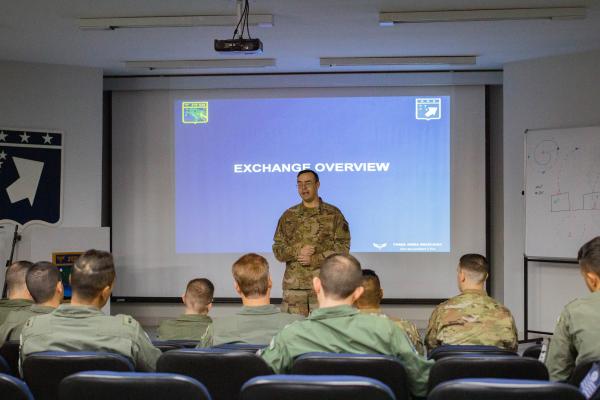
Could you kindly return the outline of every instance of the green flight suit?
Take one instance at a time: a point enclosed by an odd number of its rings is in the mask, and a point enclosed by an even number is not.
[[[132,359],[137,371],[154,371],[161,351],[153,346],[148,336],[137,321],[130,316],[124,315],[108,316],[96,308],[89,306],[76,306],[64,303],[51,313],[32,318],[27,321],[22,331],[20,357],[22,362],[29,354],[45,351],[92,351],[116,353]]]
[[[600,290],[588,296],[573,301],[566,305],[561,314],[550,342],[545,362],[548,369],[551,381],[564,381],[569,378],[576,365],[586,361],[600,360]]]
[[[24,308],[11,312],[6,319],[0,326],[0,348],[7,340],[19,340],[21,332],[25,323],[29,318],[50,313],[55,309],[54,307],[44,306],[33,304],[28,308]]]
[[[207,347],[212,341],[212,320],[208,315],[192,314],[181,314],[177,319],[166,320],[161,323],[158,329],[158,338],[161,340],[198,340],[200,347]]]
[[[239,312],[231,316],[219,318],[215,318],[213,325],[213,345],[229,343],[268,344],[276,333],[292,322],[303,319],[302,315],[283,313],[279,308],[270,304],[262,306],[243,306]]]
[[[10,312],[13,311],[28,308],[33,304],[33,300],[17,299],[0,299],[0,325],[4,322]]]
[[[286,210],[280,218],[274,236],[273,252],[278,261],[287,263],[282,285],[283,291],[282,311],[300,314],[307,316],[310,310],[317,308],[317,301],[312,288],[312,278],[318,275],[321,263],[327,256],[338,253],[348,254],[350,247],[350,232],[348,223],[339,209],[319,199],[320,205],[314,208],[307,208],[301,203]],[[310,265],[302,265],[297,259],[301,248],[306,245],[315,245],[315,252],[311,258]]]
[[[414,396],[422,397],[426,395],[428,377],[433,361],[429,361],[418,355],[405,333],[393,322],[384,316],[360,313],[357,309],[347,305],[315,309],[306,320],[295,322],[289,325],[274,337],[268,348],[261,350],[260,354],[276,373],[289,373],[295,357],[308,352],[321,352],[367,354],[381,354],[395,356],[404,364],[408,377],[409,389]]]
[[[430,351],[435,348],[444,344],[453,345],[485,345],[494,346],[512,351],[517,351],[518,345],[517,331],[511,312],[504,306],[489,296],[483,290],[466,290],[460,294],[442,303],[436,307],[430,318],[425,338],[425,344]]]
[[[395,318],[388,316],[382,312],[381,308],[364,308],[359,310],[361,313],[374,314],[385,316],[391,320],[403,330],[415,348],[419,355],[425,356],[425,350],[422,338],[421,337],[415,324],[407,320],[399,318]]]

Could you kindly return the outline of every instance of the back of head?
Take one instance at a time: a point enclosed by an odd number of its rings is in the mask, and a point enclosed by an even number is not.
[[[360,298],[357,300],[356,304],[360,309],[367,308],[378,308],[380,304],[382,297],[382,293],[380,281],[378,276],[373,270],[369,269],[363,269],[362,274],[361,287],[363,285],[364,291]]]
[[[92,300],[96,298],[106,286],[111,286],[115,278],[115,273],[113,257],[110,253],[103,251],[91,249],[85,252],[76,261],[71,274],[71,284],[73,295],[86,300]]]
[[[234,279],[244,296],[248,298],[252,298],[263,297],[267,295],[269,288],[269,266],[267,260],[263,257],[254,253],[249,253],[239,258],[232,266],[232,272]]]
[[[460,258],[459,265],[460,269],[464,272],[467,278],[470,282],[482,284],[486,279],[489,273],[489,269],[487,261],[485,257],[479,254],[465,254]]]
[[[26,285],[35,303],[39,304],[44,303],[52,299],[56,292],[57,285],[60,280],[60,271],[54,264],[47,262],[37,262],[28,270],[26,277]]]
[[[194,279],[188,282],[185,293],[186,305],[194,309],[195,312],[200,313],[204,313],[208,311],[208,305],[213,302],[214,286],[210,280],[203,278],[197,278],[199,279]]]
[[[587,272],[591,272],[600,277],[600,236],[597,236],[583,245],[579,250],[577,259],[581,267]]]
[[[361,286],[362,274],[360,262],[356,258],[351,255],[334,254],[326,258],[321,265],[319,276],[325,297],[337,300],[347,299],[354,291],[357,287]]]
[[[23,290],[26,290],[26,276],[28,271],[34,264],[28,261],[18,261],[11,264],[7,269],[5,275],[5,281],[7,289],[8,298],[13,298],[14,295]]]

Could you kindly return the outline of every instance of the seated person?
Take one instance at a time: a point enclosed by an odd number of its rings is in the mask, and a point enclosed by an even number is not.
[[[380,303],[383,297],[383,290],[381,287],[379,278],[373,270],[363,268],[361,285],[365,290],[355,304],[361,313],[367,313],[385,315],[380,308]],[[393,321],[405,332],[418,353],[424,356],[425,352],[423,342],[417,329],[414,323],[403,319],[388,317]]]
[[[488,275],[488,267],[487,260],[480,254],[466,254],[459,259],[457,280],[460,294],[438,305],[435,309],[430,318],[425,338],[425,343],[429,351],[441,345],[487,345],[494,346],[512,351],[517,351],[518,344],[516,327],[511,312],[501,304],[487,295],[484,289],[485,282]]]
[[[23,326],[29,318],[49,313],[59,306],[63,298],[64,291],[59,270],[54,264],[47,262],[38,262],[33,265],[26,274],[26,286],[35,303],[28,308],[12,311],[0,326],[0,347],[6,340],[19,340]]]
[[[34,263],[27,261],[18,261],[13,263],[6,269],[5,276],[5,282],[7,289],[7,299],[0,299],[0,323],[1,325],[11,311],[30,307],[33,303],[32,298],[26,286],[25,280],[27,272]]]
[[[573,301],[566,305],[562,311],[549,345],[545,361],[551,380],[558,381],[565,381],[570,377],[576,365],[587,361],[600,360],[600,348],[598,344],[600,337],[600,236],[598,236],[583,245],[578,252],[578,260],[583,278],[591,294]]]
[[[391,355],[399,358],[407,372],[409,389],[414,396],[424,398],[430,369],[433,363],[419,356],[404,332],[392,321],[385,316],[361,313],[352,306],[365,290],[361,285],[362,275],[359,262],[352,255],[333,255],[326,258],[321,265],[318,277],[313,278],[313,286],[320,308],[313,311],[306,320],[294,322],[283,329],[275,336],[268,347],[259,353],[277,374],[289,372],[295,357],[308,352],[320,352]]]
[[[233,264],[232,269],[235,290],[241,297],[243,306],[239,312],[232,316],[215,318],[213,325],[213,345],[228,343],[268,344],[274,335],[287,325],[299,319],[304,319],[300,315],[284,313],[276,306],[270,304],[270,293],[272,285],[267,259],[257,254],[250,253],[241,257]]]
[[[88,250],[77,259],[71,274],[72,298],[70,304],[62,304],[51,313],[31,318],[26,322],[21,335],[21,364],[30,354],[45,351],[91,351],[116,353],[131,359],[138,371],[154,371],[161,351],[153,346],[146,333],[135,319],[128,315],[107,316],[101,310],[110,297],[115,278],[115,271],[113,258],[110,253],[96,250]]]
[[[161,323],[158,329],[158,336],[160,340],[198,340],[200,347],[206,347],[212,340],[212,328],[211,330],[212,319],[207,315],[212,306],[214,290],[214,286],[210,280],[203,278],[191,280],[187,285],[185,293],[182,297],[183,302],[185,306],[185,312],[176,319],[166,320]]]

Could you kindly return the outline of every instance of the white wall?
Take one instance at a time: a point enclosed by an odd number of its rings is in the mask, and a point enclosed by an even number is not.
[[[503,245],[504,302],[513,311],[520,331],[523,329],[523,275],[524,233],[524,204],[522,194],[524,179],[524,130],[532,129],[570,127],[600,125],[600,113],[598,107],[598,95],[600,91],[600,77],[599,73],[600,51],[531,60],[507,64],[504,69],[504,120],[503,143],[503,234],[501,238]],[[530,329],[541,328],[533,324],[553,320],[561,311],[556,307],[544,307],[543,296],[537,289],[528,300],[533,303],[529,311],[538,313],[531,315]],[[557,290],[563,298],[579,296],[585,294],[577,280],[558,280],[563,283],[559,287],[543,286],[544,290]],[[548,273],[559,276],[558,268],[568,274],[578,274],[576,267],[557,267]],[[539,287],[540,271],[536,276],[532,276],[534,287]]]
[[[9,62],[0,62],[0,127],[35,129],[51,129],[64,132],[64,152],[63,210],[62,227],[99,227],[101,215],[102,141],[102,92],[103,88],[102,71],[98,69],[52,65]],[[16,258],[29,258],[29,237],[27,229],[23,232],[23,245],[18,247]],[[4,266],[4,262],[9,256],[9,247],[0,242],[0,261]],[[6,226],[0,232],[0,240],[12,236],[13,226]],[[0,285],[4,274],[0,274]]]

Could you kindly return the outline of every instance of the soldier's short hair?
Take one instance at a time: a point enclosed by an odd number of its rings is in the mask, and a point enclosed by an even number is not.
[[[379,307],[382,297],[381,287],[380,280],[376,273],[370,269],[363,269],[362,272],[361,287],[363,285],[364,291],[360,298],[356,301],[359,308],[375,308]]]
[[[10,298],[11,294],[20,289],[24,288],[26,284],[26,277],[28,270],[33,266],[33,262],[23,260],[21,261],[17,261],[13,263],[6,269],[5,276],[5,285],[6,283],[8,297]]]
[[[579,250],[577,259],[581,267],[588,271],[592,272],[599,276],[600,276],[600,236],[598,236],[585,243]]]
[[[314,178],[315,178],[315,182],[319,182],[319,177],[317,173],[313,170],[309,169],[305,169],[297,173],[297,178],[301,175],[306,173],[310,173],[313,174]]]
[[[57,284],[61,278],[60,272],[57,266],[49,262],[42,261],[34,264],[28,271],[26,277],[26,285],[35,303],[39,304],[44,303],[49,300],[54,296]]]
[[[346,298],[352,294],[356,288],[361,285],[362,275],[360,262],[353,256],[348,254],[335,254],[326,258],[321,265],[319,276],[325,296],[331,298],[340,300]]]
[[[113,284],[116,275],[114,265],[114,261],[112,255],[105,251],[91,249],[82,254],[76,261],[73,267],[71,275],[71,285],[73,293],[85,300],[91,300],[97,297],[104,288]]]
[[[213,302],[214,286],[212,282],[205,278],[198,278],[189,281],[186,288],[185,297],[191,307],[197,312],[206,312],[209,304]]]
[[[472,253],[470,254],[466,254],[461,257],[459,261],[459,266],[462,270],[466,272],[469,279],[478,282],[482,282],[486,279],[489,272],[489,269],[487,261],[485,257],[479,254]]]
[[[248,298],[253,298],[265,296],[269,288],[269,264],[265,258],[255,253],[248,253],[239,258],[232,266],[232,272],[234,279],[244,296]]]

